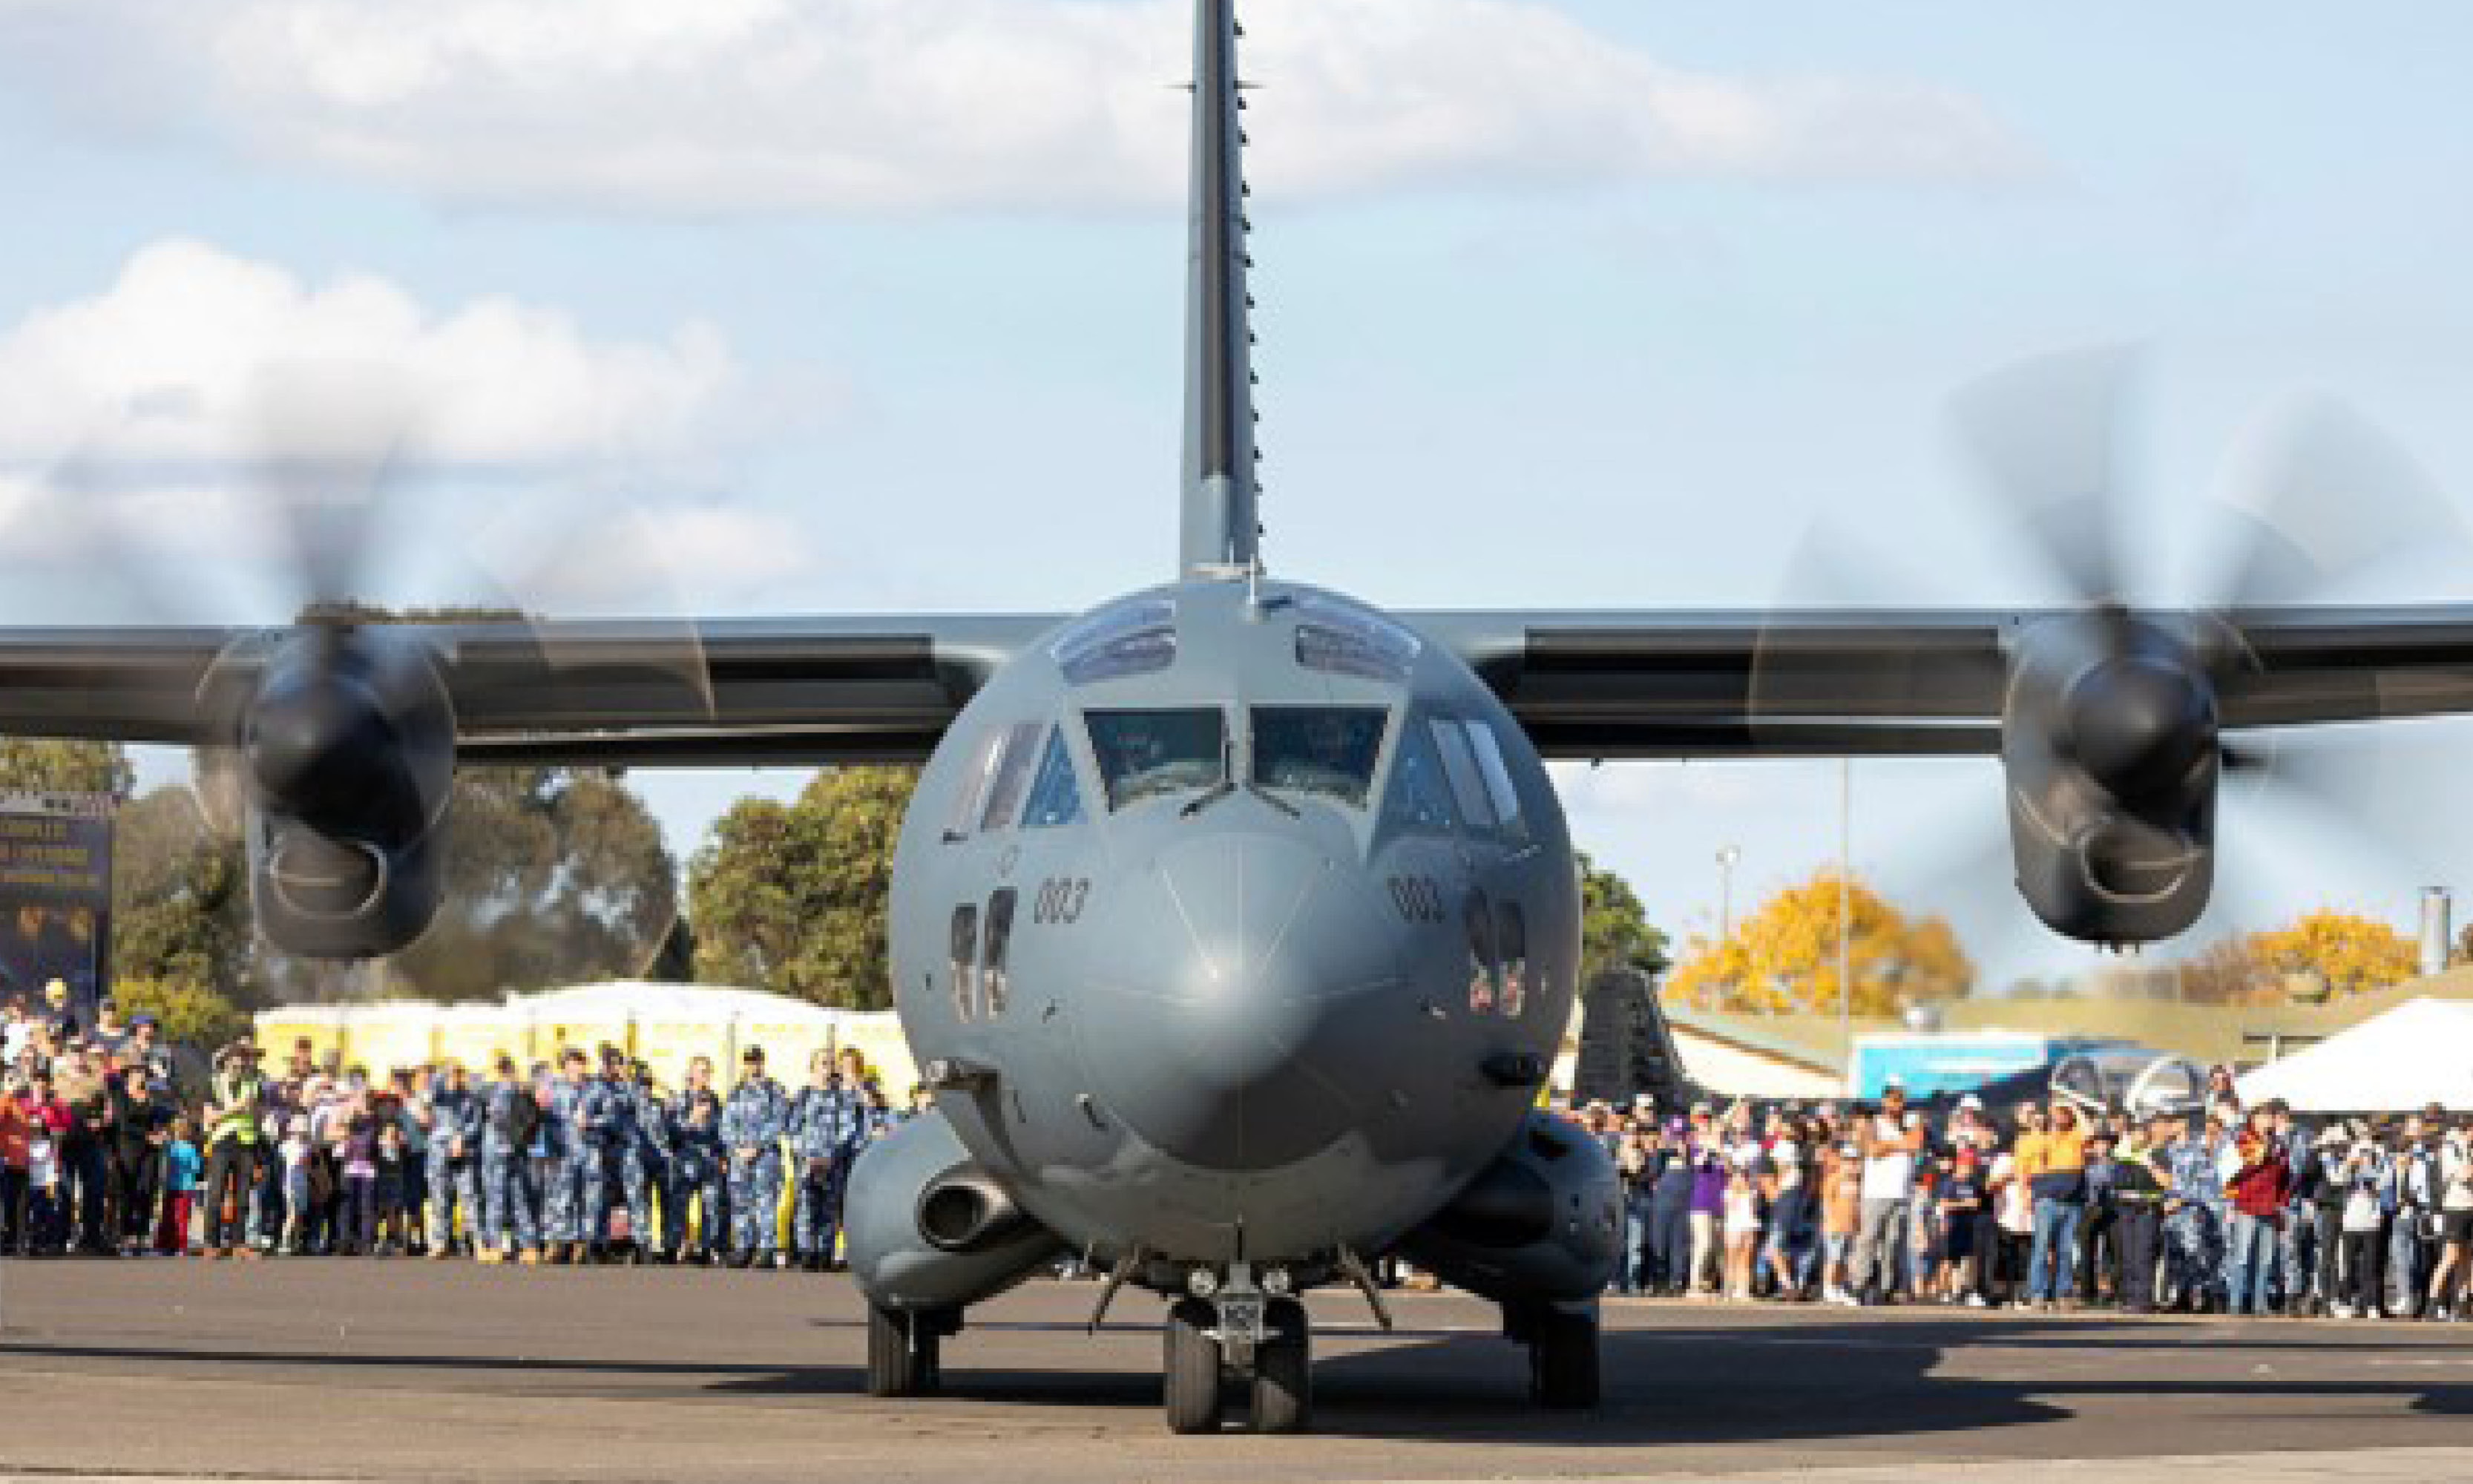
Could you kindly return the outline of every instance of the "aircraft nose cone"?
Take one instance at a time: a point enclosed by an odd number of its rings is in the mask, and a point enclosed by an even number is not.
[[[1083,1017],[1085,1065],[1103,1105],[1151,1144],[1192,1164],[1223,1171],[1270,1170],[1317,1153],[1359,1121],[1358,1100],[1373,1084],[1382,1051],[1372,1005],[1398,981],[1387,928],[1353,865],[1281,836],[1240,833],[1201,838],[1176,846],[1123,880],[1105,926],[1113,963],[1094,977],[1091,1013]]]

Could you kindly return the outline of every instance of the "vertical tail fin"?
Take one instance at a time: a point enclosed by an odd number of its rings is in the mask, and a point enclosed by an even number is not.
[[[1182,512],[1181,570],[1187,578],[1255,569],[1260,556],[1247,232],[1241,89],[1237,72],[1235,0],[1197,0],[1187,386],[1188,411]]]

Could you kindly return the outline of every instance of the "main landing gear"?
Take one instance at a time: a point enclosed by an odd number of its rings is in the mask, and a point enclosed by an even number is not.
[[[1531,1401],[1549,1410],[1588,1410],[1599,1405],[1601,1389],[1599,1355],[1601,1328],[1595,1304],[1584,1305],[1541,1304],[1505,1309],[1506,1333],[1528,1350]]]
[[[1296,1434],[1309,1429],[1311,1417],[1310,1324],[1304,1304],[1293,1299],[1230,1293],[1213,1302],[1190,1297],[1174,1304],[1165,1322],[1164,1368],[1165,1418],[1171,1432],[1192,1434],[1219,1431],[1231,1384],[1249,1397],[1251,1430],[1267,1434]]]

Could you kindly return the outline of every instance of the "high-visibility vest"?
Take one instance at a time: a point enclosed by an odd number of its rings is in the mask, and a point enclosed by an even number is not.
[[[214,1101],[219,1111],[209,1133],[209,1145],[233,1138],[244,1143],[256,1143],[259,1137],[259,1107],[263,1081],[258,1073],[218,1074],[213,1083]]]

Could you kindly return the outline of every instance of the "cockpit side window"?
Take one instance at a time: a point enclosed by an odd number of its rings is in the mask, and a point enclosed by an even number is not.
[[[1397,829],[1429,834],[1455,834],[1462,828],[1431,727],[1420,721],[1404,727],[1387,786],[1384,812],[1385,825]]]
[[[1228,766],[1226,718],[1215,706],[1156,710],[1091,711],[1085,720],[1112,811],[1119,811],[1143,800],[1166,794],[1212,789],[1226,781]]]
[[[1450,718],[1436,718],[1429,723],[1436,742],[1450,788],[1463,818],[1473,828],[1491,832],[1498,825],[1498,817],[1486,786],[1471,741],[1468,724]]]
[[[1359,809],[1367,803],[1389,715],[1382,707],[1292,706],[1260,706],[1253,711],[1252,779],[1257,786],[1269,790],[1320,795]]]
[[[979,824],[982,832],[1010,829],[1020,810],[1039,754],[1044,724],[1029,723],[1008,727],[999,736],[987,774],[986,804]]]
[[[1069,749],[1062,726],[1050,730],[1046,747],[1020,823],[1026,828],[1054,828],[1075,824],[1082,816],[1081,795]]]
[[[1509,835],[1525,835],[1525,829],[1520,798],[1501,749],[1500,739],[1493,727],[1482,721],[1470,721],[1465,726],[1489,802],[1501,828]]]

